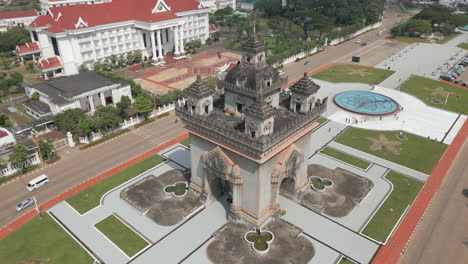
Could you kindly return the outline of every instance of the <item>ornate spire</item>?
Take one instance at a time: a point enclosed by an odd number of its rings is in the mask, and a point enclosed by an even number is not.
[[[273,107],[269,104],[264,101],[263,98],[259,98],[261,99],[258,99],[251,105],[247,108],[246,108],[244,113],[249,116],[261,120],[265,120],[273,116],[274,116],[275,111]]]
[[[200,75],[197,75],[197,80],[193,83],[187,88],[183,91],[189,96],[191,96],[197,98],[201,98],[206,97],[213,94],[213,89],[206,85],[202,80]]]
[[[317,92],[320,88],[320,86],[311,80],[308,76],[306,72],[304,72],[304,77],[302,78],[297,82],[290,88],[291,92],[294,93],[306,95],[310,95]]]

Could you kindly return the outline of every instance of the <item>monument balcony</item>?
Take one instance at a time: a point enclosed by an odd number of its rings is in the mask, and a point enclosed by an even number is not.
[[[215,108],[210,115],[192,115],[191,111],[183,106],[176,107],[177,116],[183,121],[187,129],[197,134],[245,154],[255,159],[261,159],[288,141],[306,130],[326,109],[327,103],[325,100],[325,103],[318,105],[310,112],[299,114],[291,113],[289,110],[283,110],[277,109],[276,115],[281,115],[281,111],[288,112],[287,116],[294,114],[294,118],[275,117],[275,127],[273,133],[269,135],[264,135],[257,138],[253,138],[244,131],[243,119],[232,116],[226,116],[225,112],[221,109]]]
[[[283,86],[287,84],[287,78],[285,77],[281,77],[280,80],[274,83],[270,86],[264,87],[261,89],[251,89],[251,88],[244,85],[237,85],[229,82],[223,81],[218,81],[218,85],[226,91],[229,91],[252,97],[257,98],[261,95],[266,96],[275,91],[276,91],[280,90]]]

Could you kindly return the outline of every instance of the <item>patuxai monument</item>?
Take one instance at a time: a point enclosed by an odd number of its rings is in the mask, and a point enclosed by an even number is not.
[[[293,196],[308,183],[306,159],[311,155],[310,142],[310,133],[318,125],[316,121],[326,108],[328,98],[315,98],[320,87],[306,76],[290,88],[288,93],[282,91],[282,87],[287,84],[287,77],[280,76],[279,71],[266,63],[266,46],[253,34],[243,46],[242,60],[226,75],[225,80],[219,80],[217,92],[205,85],[199,76],[195,83],[186,89],[187,103],[176,110],[190,133],[191,147],[190,157],[191,161],[191,177],[190,188],[201,195],[201,199],[209,203],[216,200],[227,203],[230,219],[245,221],[259,227],[271,217],[281,213],[279,202],[279,193],[284,192]]]

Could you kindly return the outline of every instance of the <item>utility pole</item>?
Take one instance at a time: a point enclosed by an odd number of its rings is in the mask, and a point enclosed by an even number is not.
[[[42,218],[40,208],[38,206],[37,200],[35,196],[33,196],[33,200],[35,205],[35,208],[40,218]]]
[[[44,162],[41,149],[38,140],[37,136],[38,132],[33,128],[31,131],[32,134],[35,142],[38,148],[39,155],[41,163],[42,165]]]

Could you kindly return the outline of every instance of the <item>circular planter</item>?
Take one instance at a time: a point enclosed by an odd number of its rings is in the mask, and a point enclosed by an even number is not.
[[[322,178],[318,176],[310,176],[309,179],[309,183],[314,190],[322,192],[323,191],[327,188],[331,188],[333,185],[333,181],[329,180],[331,179],[326,178]],[[319,189],[315,187],[312,181],[313,178],[320,179],[318,180],[325,181],[329,181],[330,183],[330,185],[324,185],[324,187],[323,189]]]
[[[182,197],[186,195],[188,187],[186,182],[184,181],[180,181],[175,183],[172,185],[165,186],[163,190],[166,194],[175,196],[176,197]],[[183,194],[179,195],[175,193],[175,190],[171,192],[166,190],[167,188],[172,187],[175,189],[175,186],[178,184],[184,184],[185,186],[185,192]]]
[[[247,239],[247,236],[250,234],[257,234],[257,232],[255,231],[249,231],[244,234],[244,241],[249,244],[251,244],[252,249],[258,254],[266,254],[269,250],[271,246],[269,245],[273,242],[274,238],[274,234],[271,232],[267,230],[261,230],[260,228],[260,234],[264,233],[268,233],[271,235],[271,239],[267,241],[265,241],[267,245],[267,248],[264,250],[260,250],[255,247],[255,242],[252,242]]]

